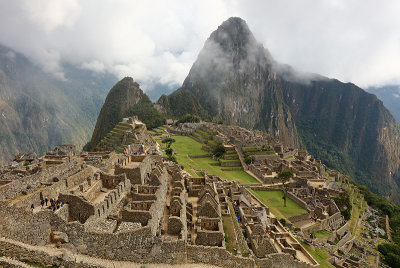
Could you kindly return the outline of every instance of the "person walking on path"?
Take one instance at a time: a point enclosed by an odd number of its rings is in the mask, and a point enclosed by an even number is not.
[[[42,210],[45,202],[43,201],[45,200],[41,200],[41,206]]]
[[[49,201],[47,197],[46,196],[45,201],[46,207],[48,203],[48,201]]]
[[[31,204],[31,208],[30,206],[32,213],[34,209],[34,204]]]

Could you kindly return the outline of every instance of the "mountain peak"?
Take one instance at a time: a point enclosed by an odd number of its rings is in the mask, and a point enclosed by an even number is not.
[[[238,17],[232,17],[222,23],[209,37],[208,41],[212,41],[217,43],[224,47],[230,44],[236,47],[241,46],[246,46],[250,44],[256,47],[257,42],[250,30],[245,20]]]

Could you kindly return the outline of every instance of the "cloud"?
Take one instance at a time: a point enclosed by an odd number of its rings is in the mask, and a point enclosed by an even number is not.
[[[67,62],[81,67],[99,72],[111,72],[120,77],[128,75],[139,81],[145,91],[157,84],[164,84],[169,87],[181,85],[210,33],[230,16],[239,16],[246,20],[256,39],[264,45],[278,62],[288,64],[301,71],[317,73],[347,82],[353,82],[364,87],[389,83],[400,83],[400,21],[398,17],[400,10],[400,1],[388,0],[383,4],[378,1],[366,0],[317,1],[313,0],[251,1],[206,0],[200,1],[161,0],[145,1],[117,0],[65,0],[61,1],[47,0],[0,0],[0,42],[26,55],[42,66],[45,71],[50,72],[63,79],[62,62]]]

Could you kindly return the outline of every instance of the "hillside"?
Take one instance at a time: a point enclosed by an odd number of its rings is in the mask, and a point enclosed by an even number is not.
[[[0,162],[9,161],[17,152],[34,151],[41,154],[57,145],[65,143],[73,143],[81,147],[89,140],[97,116],[107,91],[116,79],[113,75],[100,75],[64,64],[66,81],[58,79],[52,75],[44,72],[26,57],[4,46],[0,46],[0,114],[2,118],[0,122]]]
[[[257,42],[244,20],[237,18],[230,18],[221,25],[209,37],[180,89],[168,96],[162,95],[158,102],[169,113],[177,117],[187,113],[197,114],[208,119],[268,131],[287,146],[303,147],[330,167],[344,172],[352,176],[358,183],[365,184],[378,194],[391,197],[393,200],[400,201],[399,175],[400,157],[400,129],[393,117],[380,100],[351,83],[346,83],[313,74],[300,73],[288,66],[277,63],[266,49]]]
[[[135,115],[139,117],[139,119],[145,123],[149,129],[162,125],[165,121],[164,115],[157,110],[156,110],[148,96],[140,89],[139,84],[135,82],[131,77],[126,77],[112,87],[107,96],[99,114],[88,149],[93,150],[103,137],[114,128],[116,124],[122,120],[122,118]]]

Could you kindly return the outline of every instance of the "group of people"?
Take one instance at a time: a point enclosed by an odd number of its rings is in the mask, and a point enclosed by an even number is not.
[[[42,199],[40,203],[41,205],[41,209],[46,209],[44,208],[50,209],[54,211],[57,209],[61,208],[64,205],[60,200],[51,198],[49,200],[46,196],[46,198]],[[35,207],[34,208],[34,204],[31,204],[31,211],[33,211]]]

